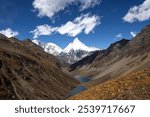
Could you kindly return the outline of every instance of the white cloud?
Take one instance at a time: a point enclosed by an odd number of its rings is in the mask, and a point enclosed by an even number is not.
[[[81,9],[81,10],[88,9],[86,8],[94,7],[96,5],[100,4],[102,0],[74,0],[80,2],[81,2],[81,7],[80,5]]]
[[[47,17],[51,18],[57,13],[60,11],[64,10],[68,5],[80,3],[80,9],[81,11],[90,7],[94,7],[95,5],[100,4],[101,0],[34,0],[33,5],[33,6],[36,12],[37,10],[38,12],[38,16],[41,17],[47,16]]]
[[[114,37],[118,38],[122,38],[123,37],[122,34],[119,34]]]
[[[64,35],[66,34],[70,36],[74,37],[83,32],[86,34],[88,34],[93,31],[96,26],[100,24],[100,17],[99,17],[95,15],[91,16],[88,14],[84,15],[80,15],[82,16],[78,17],[72,21],[69,21],[65,24],[59,27],[52,27],[46,24],[44,25],[36,26],[38,27],[34,30],[29,32],[32,33],[33,33],[34,37],[35,38],[39,37],[41,35],[50,35],[54,33],[55,32],[62,34],[60,35]]]
[[[95,15],[91,16],[88,15],[90,14],[85,14],[87,15],[81,15],[81,16],[76,18],[75,20],[71,22],[72,21],[68,21],[65,25],[62,25],[62,26],[58,28],[58,32],[63,35],[66,34],[70,35],[68,36],[72,36],[74,37],[81,33],[82,32],[86,33],[84,34],[89,34],[95,27],[96,26],[99,24],[100,24],[100,19],[99,17]]]
[[[37,38],[42,35],[51,35],[54,31],[55,33],[55,31],[57,28],[52,27],[46,24],[38,26],[37,26],[35,30],[29,32],[31,33],[35,36],[32,38]]]
[[[8,28],[4,30],[1,30],[0,33],[8,37],[8,38],[17,36],[18,34],[19,36],[19,32],[15,31],[11,30],[13,29]]]
[[[123,18],[123,20],[128,22],[131,23],[135,22],[136,21],[143,22],[141,21],[149,20],[150,18],[150,0],[145,0],[141,5],[137,6],[131,7],[128,12]]]
[[[136,32],[131,31],[130,34],[133,38],[134,37],[137,35]]]

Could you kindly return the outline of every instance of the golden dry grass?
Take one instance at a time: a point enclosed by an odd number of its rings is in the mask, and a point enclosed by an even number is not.
[[[146,68],[144,69],[139,71],[133,72],[123,77],[115,79],[115,80],[108,81],[106,82],[93,87],[79,94],[69,98],[69,99],[78,100],[113,100],[117,99],[118,100],[123,99],[127,100],[132,99],[130,100],[137,99],[150,99],[150,68]]]

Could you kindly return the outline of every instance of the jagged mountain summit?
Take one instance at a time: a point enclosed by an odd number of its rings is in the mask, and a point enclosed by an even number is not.
[[[65,53],[66,51],[67,55],[68,56],[64,56],[65,54],[62,56],[66,59],[63,60],[67,60],[67,62],[71,64],[76,62],[87,56],[91,55],[92,53],[100,49],[93,47],[89,47],[87,46],[83,43],[77,38],[75,38],[74,41],[69,44],[64,50]]]
[[[75,38],[74,41],[69,44],[68,45],[65,49],[63,49],[57,45],[53,43],[44,43],[38,40],[32,40],[32,42],[33,42],[44,49],[45,52],[52,54],[63,61],[70,64],[74,63],[80,60],[85,57],[90,55],[94,52],[100,49],[93,47],[89,47],[87,46],[83,43],[77,38]]]
[[[55,56],[59,55],[62,51],[63,53],[63,49],[62,49],[57,45],[53,43],[47,43],[45,44],[41,42],[38,40],[33,40],[31,41],[43,48],[45,52],[49,53]]]
[[[129,41],[130,40],[124,39],[121,40],[111,44],[106,50],[103,50],[95,52],[89,56],[86,57],[81,60],[79,60],[79,61],[75,63],[70,66],[71,69],[69,70],[71,71],[75,69],[77,69],[83,66],[88,65],[94,64],[95,67],[99,65],[101,65],[105,63],[107,63],[113,59],[117,56],[119,56],[121,54],[120,51],[120,50],[126,46]],[[101,64],[97,64],[97,62],[95,65],[94,61],[100,61],[98,60],[102,59],[102,63]]]
[[[105,50],[96,52],[90,56],[86,57],[81,60],[70,66],[70,71],[76,73],[80,74],[84,76],[88,76],[91,78],[91,82],[86,84],[83,84],[89,89],[69,99],[78,99],[83,100],[96,99],[94,100],[101,99],[150,99],[150,45],[150,25],[147,26],[141,30],[141,32],[136,35],[133,39],[129,40],[124,39],[119,41],[112,44]]]
[[[64,50],[69,53],[70,52],[73,50],[76,51],[80,50],[89,52],[99,50],[98,48],[93,47],[89,47],[87,46],[83,43],[77,38],[75,38],[74,41],[69,44]]]

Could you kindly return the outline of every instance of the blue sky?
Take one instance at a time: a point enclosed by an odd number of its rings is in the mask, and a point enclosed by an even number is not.
[[[146,25],[150,24],[150,0],[45,0],[44,4],[41,0],[0,0],[0,33],[5,32],[6,34],[6,29],[10,29],[7,33],[11,32],[12,36],[14,34],[18,38],[22,40],[26,38],[32,39],[35,37],[40,40],[44,42],[52,42],[58,45],[63,48],[65,47],[77,37],[88,46],[93,46],[99,48],[106,48],[112,43],[123,38],[131,39],[134,36]]]

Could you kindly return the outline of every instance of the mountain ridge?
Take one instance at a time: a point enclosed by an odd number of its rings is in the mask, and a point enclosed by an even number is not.
[[[81,74],[81,75],[90,77],[91,78],[91,82],[82,84],[84,86],[88,89],[74,96],[69,98],[69,99],[82,100],[87,100],[91,99],[98,100],[108,100],[106,99],[113,100],[111,99],[124,100],[146,99],[150,99],[150,66],[150,24],[142,29],[140,33],[139,33],[131,40],[122,40],[113,44],[110,45],[107,49],[103,51],[95,52],[94,54],[84,58],[76,63],[70,66],[70,72],[75,73]]]
[[[89,56],[86,57],[75,63],[70,66],[71,69],[69,70],[71,71],[75,69],[77,68],[75,67],[81,66],[87,64],[91,64],[98,55],[102,57],[107,55],[113,51],[115,51],[115,49],[119,49],[125,46],[129,41],[130,40],[125,39],[121,39],[123,40],[120,40],[116,42],[111,44],[107,49],[99,51],[94,52],[94,53]]]
[[[72,59],[69,56],[78,57],[85,55],[87,56],[73,64],[67,69],[61,64],[60,59],[56,58],[55,56],[44,51],[43,47],[47,46],[38,40],[34,43],[29,39],[21,41],[14,37],[8,38],[0,33],[0,95],[0,99],[63,99],[68,94],[70,90],[77,86],[79,86],[79,82],[70,76],[78,74],[82,76],[88,76],[91,82],[84,83],[80,83],[81,86],[85,86],[87,90],[70,98],[71,99],[149,99],[150,97],[149,79],[150,65],[150,25],[142,29],[140,33],[135,37],[131,40],[123,39],[111,44],[107,49],[95,51],[88,56],[89,52],[85,53],[85,51],[81,50],[80,51],[80,47],[74,48],[71,43],[68,48],[70,56],[67,54],[67,53],[62,55],[65,59],[68,57],[67,61]],[[77,38],[73,43],[81,45]],[[61,49],[58,47],[60,54],[62,54]],[[53,44],[49,43],[48,46],[53,46]],[[87,50],[86,45],[84,50]],[[69,68],[70,73],[67,72]]]
[[[78,61],[94,52],[95,51],[100,50],[97,48],[93,47],[89,47],[87,46],[83,43],[77,38],[75,38],[73,42],[69,43],[67,47],[63,49],[61,48],[57,45],[53,43],[43,43],[38,40],[32,40],[32,42],[33,42],[39,46],[41,46],[45,51],[46,52],[52,54],[58,58],[59,58],[63,61],[69,64],[71,64]]]
[[[78,81],[73,78],[65,73],[63,71],[61,68],[61,64],[59,60],[54,56],[47,53],[39,46],[38,46],[31,41],[31,40],[27,39],[23,41],[16,40],[16,38],[3,38],[3,36],[0,36],[0,99],[53,99],[64,99],[68,92],[78,84]]]
[[[69,70],[73,73],[79,73],[84,76],[87,76],[92,77],[93,80],[90,86],[96,85],[96,84],[105,82],[108,80],[113,79],[119,76],[123,76],[131,72],[136,70],[145,68],[146,67],[150,67],[150,26],[145,26],[147,27],[143,28],[139,34],[131,40],[122,40],[120,41],[110,45],[106,50],[100,51],[97,52],[87,57],[86,57],[79,61],[71,65]],[[118,43],[120,43],[120,46],[118,46]]]

